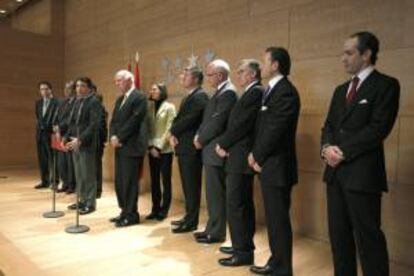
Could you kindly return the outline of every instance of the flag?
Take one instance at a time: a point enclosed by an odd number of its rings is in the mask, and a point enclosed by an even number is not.
[[[140,76],[139,64],[140,56],[138,52],[136,52],[135,58],[135,62],[134,75],[135,87],[138,89],[140,89],[141,85]]]
[[[61,139],[57,134],[53,133],[52,135],[51,133],[51,148],[58,151],[67,152],[67,149],[62,145],[61,140]]]
[[[138,89],[140,89],[141,85],[140,80],[140,76],[139,63],[135,63],[134,78],[135,83],[135,87]]]

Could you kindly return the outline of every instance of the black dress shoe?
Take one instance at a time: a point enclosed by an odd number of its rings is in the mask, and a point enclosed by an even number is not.
[[[229,246],[222,246],[218,249],[221,250],[219,251],[225,254],[229,254],[232,255],[234,254],[234,250],[233,247]]]
[[[205,231],[202,231],[198,232],[194,232],[193,234],[196,239],[199,238],[208,236],[208,233]]]
[[[273,271],[273,269],[270,265],[266,264],[265,266],[254,266],[250,267],[250,271],[253,273],[261,275],[271,275]]]
[[[220,243],[224,242],[224,239],[215,238],[210,236],[211,235],[206,235],[208,236],[204,236],[202,237],[196,238],[196,241],[199,243],[209,244],[216,243]]]
[[[115,223],[121,220],[122,218],[122,216],[120,215],[116,217],[114,217],[109,219],[110,222]]]
[[[158,214],[159,213],[152,212],[145,218],[148,220],[155,220],[157,218]]]
[[[123,218],[121,219],[115,223],[115,226],[119,228],[121,227],[125,227],[133,225],[139,224],[139,219],[131,219]]]
[[[182,225],[183,223],[184,225],[185,220],[183,219],[178,219],[180,220],[175,220],[171,221],[171,225],[178,226]]]
[[[77,203],[74,203],[68,206],[67,208],[71,210],[76,210],[77,208],[81,209],[86,206],[85,205],[85,204],[81,202]]]
[[[223,266],[231,266],[229,267],[248,265],[252,265],[253,263],[253,254],[251,255],[243,256],[235,255],[231,256],[231,257],[219,259],[219,264]]]
[[[187,224],[183,223],[185,224],[182,224],[176,228],[171,231],[176,234],[179,233],[185,233],[193,231],[197,229],[197,226]]]
[[[95,207],[87,206],[85,206],[79,210],[79,214],[82,215],[84,215],[89,214],[95,211],[96,210]]]
[[[37,185],[33,188],[38,189],[44,189],[50,187],[48,186],[50,185],[41,183]]]

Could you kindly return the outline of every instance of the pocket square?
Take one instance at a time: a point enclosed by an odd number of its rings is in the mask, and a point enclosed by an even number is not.
[[[362,100],[357,104],[367,104],[368,103],[367,99],[364,99]]]

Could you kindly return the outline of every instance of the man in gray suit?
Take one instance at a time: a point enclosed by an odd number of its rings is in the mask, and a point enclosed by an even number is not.
[[[215,149],[218,137],[225,131],[229,115],[237,99],[236,89],[229,79],[230,67],[226,61],[217,59],[211,62],[207,67],[206,72],[207,80],[212,87],[217,90],[209,101],[203,115],[203,121],[194,140],[195,147],[202,150],[202,158],[205,171],[206,192],[207,206],[209,218],[204,232],[195,233],[196,240],[200,243],[209,243],[223,242],[226,234],[226,216],[225,199],[226,195],[225,186],[225,181],[224,160],[216,154]]]

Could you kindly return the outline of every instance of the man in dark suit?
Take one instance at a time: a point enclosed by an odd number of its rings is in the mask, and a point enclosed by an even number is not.
[[[249,156],[249,164],[256,172],[260,173],[260,177],[271,256],[264,267],[255,266],[251,267],[251,271],[257,274],[268,275],[292,275],[292,232],[289,212],[292,186],[297,183],[298,179],[295,138],[300,107],[300,100],[297,90],[287,77],[290,72],[291,62],[289,54],[286,49],[279,47],[269,47],[265,52],[263,64],[263,75],[270,80],[263,94],[261,108],[258,115],[256,126],[256,134],[252,152]]]
[[[74,107],[76,100],[76,95],[75,86],[73,81],[66,83],[64,94],[65,96],[56,113],[54,121],[54,129],[55,135],[60,138],[65,136],[68,130],[69,125],[69,118],[72,111]],[[68,195],[74,192],[76,183],[73,164],[72,153],[69,151],[58,151],[58,158],[59,170],[62,181],[62,187],[56,192],[66,192]]]
[[[383,74],[374,69],[379,49],[379,40],[370,32],[360,32],[353,35],[345,42],[342,59],[346,72],[352,75],[352,79],[337,87],[334,93],[326,120],[323,127],[321,140],[322,150],[322,157],[327,164],[323,179],[327,184],[327,193],[329,232],[336,276],[346,275],[351,276],[357,275],[357,267],[355,242],[360,254],[360,261],[364,275],[384,276],[389,274],[388,253],[384,234],[381,229],[381,193],[387,191],[387,180],[385,166],[383,142],[391,131],[397,116],[399,105],[400,88],[398,80]]]
[[[227,216],[232,244],[232,247],[220,247],[220,251],[232,255],[231,257],[219,259],[219,263],[224,266],[232,266],[249,265],[253,263],[254,257],[254,245],[253,238],[255,230],[255,211],[253,199],[253,184],[254,172],[249,166],[247,160],[253,145],[256,116],[261,105],[263,90],[261,83],[261,69],[258,61],[251,59],[241,60],[237,72],[239,84],[246,90],[242,96],[231,111],[226,131],[220,137],[217,142],[216,149],[216,153],[222,158],[228,158],[225,165],[226,177],[226,206]]]
[[[139,169],[147,148],[147,142],[145,128],[145,121],[147,110],[147,101],[145,95],[135,88],[134,83],[134,76],[129,71],[121,70],[115,76],[115,84],[121,94],[116,101],[110,124],[110,141],[115,150],[115,189],[119,207],[122,209],[120,215],[109,220],[115,223],[115,227],[123,227],[139,223],[139,215],[137,207],[139,188]]]
[[[99,103],[92,91],[92,81],[87,77],[80,77],[75,82],[77,97],[76,103],[70,118],[69,128],[63,140],[66,148],[72,152],[73,161],[76,180],[76,189],[81,201],[67,207],[73,209],[79,208],[79,213],[82,215],[90,214],[96,210],[96,180],[95,176],[96,170],[95,161],[95,157],[98,145],[98,133],[99,121],[101,114]]]
[[[52,166],[52,154],[50,144],[50,136],[53,131],[52,121],[59,102],[53,97],[52,86],[48,81],[43,81],[38,84],[41,98],[35,104],[37,124],[36,125],[36,140],[38,156],[38,160],[41,179],[41,183],[35,186],[36,189],[48,188],[51,183],[53,171]],[[56,181],[56,174],[54,178]]]
[[[107,125],[108,119],[108,113],[105,108],[103,104],[103,98],[102,94],[98,93],[96,87],[94,87],[95,92],[97,98],[100,103],[101,111],[100,125],[99,126],[98,147],[96,157],[96,168],[97,190],[97,198],[101,197],[103,189],[102,185],[103,178],[102,165],[103,167],[102,161],[105,145],[108,140],[108,129]]]
[[[194,66],[189,66],[184,70],[182,82],[184,89],[188,92],[187,96],[183,98],[177,115],[173,121],[170,131],[170,144],[174,149],[177,157],[185,203],[185,218],[175,221],[170,222],[177,227],[173,229],[173,233],[184,233],[196,230],[199,222],[199,215],[201,194],[202,176],[202,167],[201,150],[195,148],[193,141],[195,135],[201,123],[205,107],[208,101],[208,96],[201,87],[203,80],[203,73],[200,67]]]
[[[215,243],[224,241],[226,234],[226,217],[225,198],[226,198],[224,165],[225,161],[216,154],[215,149],[218,137],[225,131],[230,112],[237,100],[236,90],[229,78],[230,70],[228,63],[223,60],[218,59],[213,61],[207,66],[206,73],[209,84],[217,90],[208,103],[204,111],[202,123],[194,139],[195,148],[202,149],[202,156],[205,173],[206,193],[208,216],[208,221],[205,230],[195,234],[197,242],[202,243]]]

